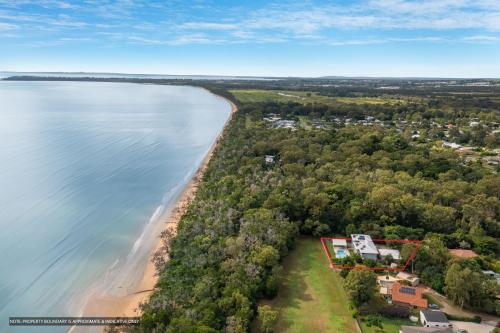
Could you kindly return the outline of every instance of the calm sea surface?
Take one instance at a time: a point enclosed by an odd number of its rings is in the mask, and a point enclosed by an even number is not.
[[[137,277],[154,240],[146,231],[160,225],[158,219],[194,173],[220,131],[230,112],[230,105],[224,100],[201,89],[181,86],[164,86],[117,83],[52,82],[0,82],[0,332],[58,332],[66,329],[8,328],[8,316],[79,316],[87,292],[104,281],[112,288],[125,288],[121,282]]]

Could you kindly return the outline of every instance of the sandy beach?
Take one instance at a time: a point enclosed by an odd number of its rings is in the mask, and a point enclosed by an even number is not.
[[[148,256],[148,260],[140,281],[137,285],[133,286],[132,291],[122,297],[116,297],[111,295],[101,294],[92,295],[83,310],[82,316],[125,316],[130,317],[140,315],[139,304],[146,301],[153,291],[158,278],[152,259],[153,254],[161,247],[161,240],[158,236],[155,246]],[[223,127],[194,175],[182,191],[175,201],[166,217],[163,229],[171,229],[175,232],[178,224],[182,217],[185,213],[191,201],[195,196],[199,185],[214,151],[221,138],[226,127],[237,109],[235,104],[228,100],[231,106],[231,112]]]

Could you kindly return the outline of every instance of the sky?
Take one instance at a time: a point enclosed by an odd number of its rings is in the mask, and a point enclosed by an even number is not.
[[[500,0],[405,0],[269,1],[149,0],[0,0],[0,71],[67,71],[196,75],[301,76],[307,77],[330,76],[439,77],[500,77]]]

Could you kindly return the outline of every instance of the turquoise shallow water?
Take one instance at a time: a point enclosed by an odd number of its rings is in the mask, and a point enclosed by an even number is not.
[[[223,99],[199,88],[118,83],[53,82],[0,82],[0,332],[58,332],[66,329],[16,328],[8,327],[8,316],[75,316],[80,314],[85,293],[104,280],[117,287],[116,280],[140,270],[141,260],[150,251],[151,239],[143,231],[158,225],[157,219],[192,176],[221,129],[230,112],[230,105]]]

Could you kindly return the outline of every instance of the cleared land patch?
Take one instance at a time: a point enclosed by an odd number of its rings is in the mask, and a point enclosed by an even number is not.
[[[306,332],[358,332],[356,322],[349,308],[347,296],[343,289],[341,276],[329,267],[328,262],[324,255],[321,243],[314,239],[299,239],[295,249],[287,257],[284,262],[284,272],[278,296],[271,301],[262,302],[279,311],[279,316],[275,332],[289,332],[293,333]]]
[[[277,90],[264,90],[254,89],[236,90],[229,90],[239,101],[244,103],[255,102],[275,101],[276,102],[295,102],[303,104],[319,103],[328,105],[341,104],[387,104],[408,103],[407,99],[395,97],[333,97],[321,95],[316,92],[295,91]]]

